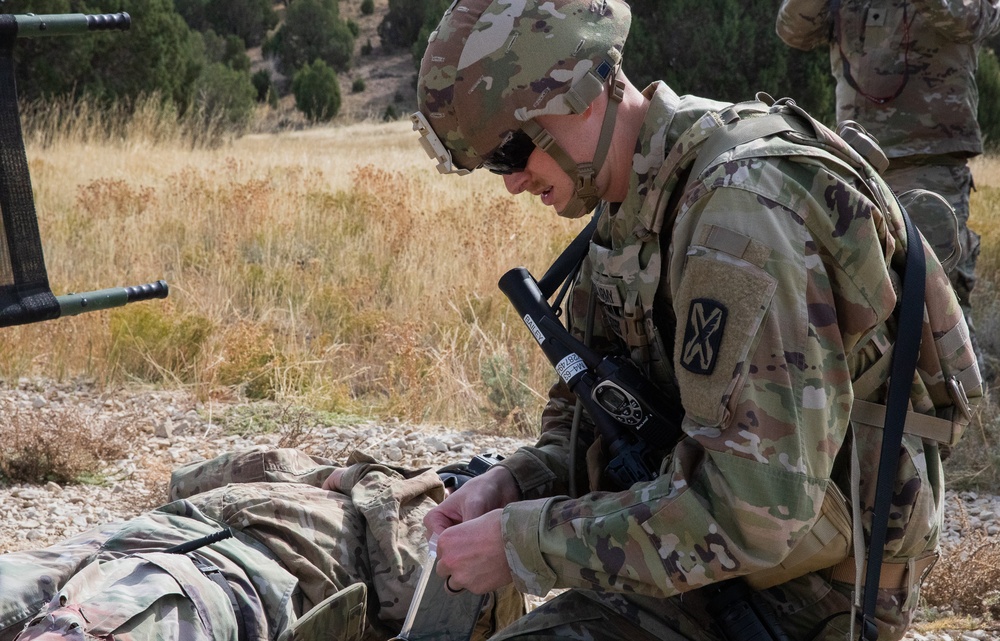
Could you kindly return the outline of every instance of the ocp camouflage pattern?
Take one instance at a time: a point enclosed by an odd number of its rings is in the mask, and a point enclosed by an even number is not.
[[[588,2],[517,0],[495,4],[487,0],[478,0],[457,6],[445,14],[437,30],[430,35],[418,78],[419,109],[451,152],[455,164],[471,171],[521,127],[521,122],[538,115],[571,113],[568,91],[576,81],[603,63],[617,66],[630,22],[629,6],[620,0],[595,0]],[[532,105],[519,115],[501,110],[504,104]],[[544,48],[556,55],[535,55]],[[454,41],[469,34],[466,42]]]
[[[215,641],[238,638],[236,616],[225,592],[193,564],[192,556],[220,568],[238,597],[250,640],[277,639],[297,618],[324,599],[359,581],[368,585],[368,622],[364,638],[388,638],[397,633],[407,612],[427,550],[422,517],[443,498],[443,484],[431,470],[404,470],[381,465],[359,452],[352,455],[339,492],[324,491],[319,487],[334,468],[333,462],[287,448],[232,453],[177,469],[169,489],[173,502],[127,522],[107,526],[41,550],[0,555],[0,641],[10,641],[39,610],[77,617],[81,626],[96,636],[108,633],[123,641]],[[523,599],[510,588],[491,600],[476,629],[478,638],[523,613]],[[235,537],[201,547],[190,555],[163,553],[164,548],[218,531],[225,526],[234,529]]]
[[[680,178],[697,156],[699,143],[722,125],[721,103],[677,95],[659,82],[644,91],[652,101],[633,160],[630,193],[617,211],[604,213],[567,315],[580,337],[590,295],[599,297],[595,345],[631,355],[668,394],[677,389],[684,408],[683,439],[663,457],[659,478],[611,493],[591,468],[590,486],[599,491],[571,500],[565,483],[573,396],[559,383],[544,414],[542,439],[500,463],[512,471],[526,499],[503,510],[503,537],[517,587],[541,595],[554,588],[580,588],[648,631],[670,626],[663,612],[688,612],[684,629],[698,629],[690,610],[709,585],[769,569],[786,557],[815,522],[827,485],[835,483],[850,497],[847,457],[855,379],[882,361],[892,342],[899,270],[905,245],[901,215],[894,205],[884,213],[841,155],[777,136],[742,144],[685,184]],[[942,515],[942,480],[937,444],[907,434],[901,456],[885,554],[886,563],[903,563],[936,550]],[[939,264],[927,246],[929,319],[911,397],[915,410],[931,415],[954,408],[945,378],[965,376],[970,396],[979,397],[978,372],[968,341],[957,341],[940,356],[933,341],[962,334],[964,318]],[[765,591],[791,629],[803,634],[835,608],[850,603],[850,586],[832,585],[814,572]],[[860,490],[864,529],[870,528],[881,429],[855,425],[863,481]],[[884,639],[901,637],[916,604],[916,587],[880,594],[878,612]],[[884,401],[884,376],[864,398],[877,403]],[[833,605],[812,607],[832,590],[841,594]],[[554,611],[546,608],[523,625],[528,630]],[[689,638],[713,638],[714,632],[703,628]],[[684,605],[669,605],[683,593]]]
[[[877,138],[889,158],[931,154],[975,155],[983,152],[981,133],[977,121],[978,93],[975,80],[980,42],[1000,30],[1000,0],[983,0],[783,0],[777,21],[777,33],[788,45],[806,50],[830,44],[832,71],[837,80],[837,120],[858,120]]]

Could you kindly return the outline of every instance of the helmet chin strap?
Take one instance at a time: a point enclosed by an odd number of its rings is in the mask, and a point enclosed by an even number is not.
[[[606,158],[612,140],[617,109],[624,96],[624,82],[618,79],[616,74],[611,85],[608,104],[602,124],[601,131],[593,160],[589,162],[576,163],[555,140],[550,133],[533,120],[525,121],[521,129],[531,137],[534,144],[552,157],[573,181],[575,186],[573,195],[565,208],[557,213],[561,216],[571,218],[578,218],[593,210],[600,200],[596,185],[597,176]]]

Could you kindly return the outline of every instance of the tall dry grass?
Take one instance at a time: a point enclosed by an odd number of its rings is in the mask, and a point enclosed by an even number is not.
[[[973,315],[977,338],[986,358],[998,367],[1000,354],[1000,156],[982,156],[971,161],[976,190],[971,194],[969,227],[981,235],[980,253],[976,265],[977,281],[972,293]],[[966,433],[947,463],[950,486],[957,488],[1000,492],[1000,408],[998,404],[998,381],[994,380],[986,402],[981,405]]]
[[[61,104],[26,109],[27,148],[50,281],[55,294],[166,279],[172,288],[169,299],[7,330],[0,346],[0,376],[90,377],[107,383],[132,380],[190,386],[203,396],[240,392],[251,397],[298,398],[334,411],[425,420],[484,424],[500,420],[533,424],[552,371],[496,286],[499,275],[520,264],[540,274],[583,224],[561,220],[529,197],[510,198],[497,178],[482,172],[462,178],[440,176],[422,152],[408,123],[371,123],[225,140],[206,121],[179,121],[154,98],[140,105],[132,117],[120,110]],[[972,226],[983,235],[976,294],[977,322],[984,345],[1000,352],[1000,305],[995,288],[1000,268],[1000,160],[982,157],[973,163],[978,190],[972,197]],[[983,434],[997,421],[990,414]]]
[[[168,129],[152,107],[134,120],[111,124],[92,110],[72,119],[44,113],[27,114],[28,155],[50,283],[56,295],[165,279],[171,285],[169,298],[7,330],[0,346],[0,376],[90,377],[108,383],[133,380],[189,386],[204,396],[240,392],[251,397],[298,398],[322,408],[349,413],[476,425],[507,421],[531,426],[553,374],[495,282],[509,268],[523,264],[539,275],[583,224],[560,219],[527,198],[511,198],[490,174],[460,178],[440,176],[420,148],[408,122],[369,124],[243,138],[210,147],[181,131]]]

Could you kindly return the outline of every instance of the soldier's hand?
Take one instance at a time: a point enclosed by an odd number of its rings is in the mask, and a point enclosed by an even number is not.
[[[518,486],[509,471],[502,467],[493,467],[480,476],[471,479],[462,485],[460,490],[452,493],[440,504],[426,514],[423,521],[429,536],[439,534],[449,527],[471,520],[502,507],[521,498]]]
[[[332,491],[341,491],[340,482],[341,478],[345,472],[347,468],[335,468],[323,483],[322,488],[323,490]]]
[[[452,591],[468,590],[477,594],[483,594],[497,589],[512,582],[512,575],[505,555],[501,530],[502,509],[494,509],[486,514],[451,527],[438,537],[436,572],[447,579],[446,587]]]

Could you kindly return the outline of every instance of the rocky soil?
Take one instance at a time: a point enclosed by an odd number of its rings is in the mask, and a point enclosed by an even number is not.
[[[39,424],[62,418],[78,422],[80,416],[101,417],[79,423],[83,426],[140,430],[136,445],[123,458],[108,462],[98,478],[101,484],[0,485],[0,553],[39,547],[103,523],[125,519],[165,501],[170,470],[180,465],[213,457],[220,453],[258,447],[292,446],[335,460],[345,460],[352,450],[360,450],[380,460],[408,467],[438,466],[466,460],[481,452],[511,452],[526,440],[436,426],[337,420],[302,409],[265,403],[236,405],[230,402],[200,402],[184,390],[122,390],[101,393],[88,384],[59,384],[22,380],[15,386],[0,386],[0,421],[6,416],[37,417]]]
[[[481,452],[509,453],[527,440],[435,425],[409,425],[397,422],[343,421],[273,404],[237,405],[229,401],[201,402],[184,390],[123,389],[104,393],[87,384],[58,384],[23,380],[15,384],[0,385],[0,421],[9,416],[92,417],[104,427],[137,428],[141,437],[124,458],[106,463],[99,485],[60,484],[0,486],[0,553],[37,548],[104,523],[126,519],[165,500],[169,471],[178,465],[245,448],[293,446],[340,461],[356,448],[380,459],[411,467],[436,466],[468,459]],[[950,492],[946,498],[947,518],[945,545],[955,545],[973,530],[985,533],[985,541],[1000,544],[1000,496]],[[940,630],[924,621],[906,636],[917,641],[968,641],[1000,638],[1000,632],[984,629]]]

